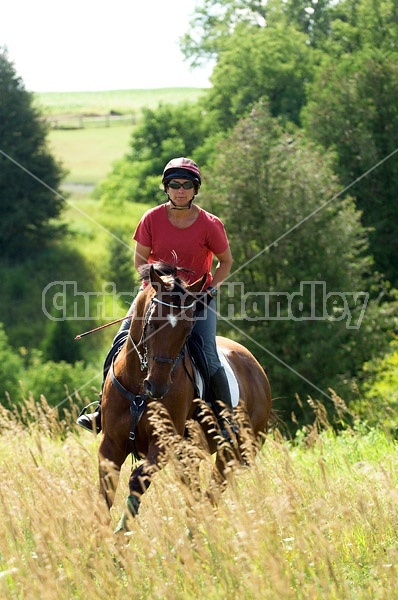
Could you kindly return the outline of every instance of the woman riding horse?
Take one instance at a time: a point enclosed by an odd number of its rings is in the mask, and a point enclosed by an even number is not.
[[[108,507],[113,505],[121,468],[128,455],[133,454],[140,462],[133,465],[129,480],[129,495],[126,501],[126,508],[115,532],[127,531],[129,518],[137,515],[143,494],[149,488],[154,474],[173,458],[179,480],[190,488],[189,498],[203,499],[199,463],[204,456],[203,450],[216,455],[210,480],[206,496],[214,505],[226,483],[232,466],[240,462],[246,465],[251,464],[267,426],[271,410],[271,394],[267,376],[252,354],[237,342],[217,336],[217,347],[236,380],[239,392],[239,403],[237,411],[240,427],[232,445],[221,437],[213,412],[206,403],[197,398],[194,369],[187,344],[198,317],[198,305],[202,303],[204,296],[202,290],[207,275],[190,285],[185,284],[177,275],[177,267],[161,264],[149,264],[142,272],[148,284],[137,296],[126,341],[112,362],[104,384],[102,402],[102,417],[103,433],[98,451],[99,461],[100,490]]]
[[[220,285],[229,274],[233,260],[224,226],[219,218],[199,207],[194,201],[201,185],[201,173],[196,163],[187,157],[173,158],[166,166],[163,172],[162,182],[167,198],[166,203],[148,210],[140,220],[133,237],[136,242],[134,259],[134,263],[137,270],[147,263],[172,263],[177,261],[187,283],[191,284],[207,274],[203,288],[207,295],[208,308],[202,317],[195,322],[194,332],[202,338],[204,352],[207,360],[210,377],[211,396],[221,402],[228,410],[220,410],[220,406],[215,404],[214,409],[224,438],[230,441],[239,428],[233,417],[231,397],[227,378],[216,348],[216,314],[215,299]],[[79,425],[89,430],[101,431],[101,406],[95,413],[87,414],[83,410],[77,421]],[[125,340],[130,324],[130,317],[123,322],[105,362],[105,373],[109,368],[112,358],[120,347],[120,340]],[[212,275],[211,270],[214,256],[218,259],[218,263]],[[127,316],[131,316],[134,309],[134,301]]]

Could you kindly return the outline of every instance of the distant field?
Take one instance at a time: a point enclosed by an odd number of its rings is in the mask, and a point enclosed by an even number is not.
[[[135,125],[130,121],[117,122],[108,127],[105,121],[87,126],[83,120],[84,127],[71,129],[51,129],[49,133],[49,145],[55,157],[62,162],[69,173],[65,179],[65,183],[78,183],[95,185],[108,175],[114,161],[122,157],[127,151],[130,138]],[[53,121],[58,117],[86,115],[108,115],[112,112],[126,115],[131,114],[136,116],[135,122],[139,121],[139,114],[143,107],[155,108],[161,103],[175,104],[188,101],[193,103],[206,91],[198,88],[169,88],[149,90],[129,90],[89,92],[41,93],[35,94],[36,103],[42,113]],[[73,121],[78,124],[79,118]]]
[[[195,101],[205,93],[205,89],[197,88],[163,88],[161,89],[149,89],[85,92],[66,92],[60,93],[56,92],[38,93],[33,94],[37,105],[45,115],[64,115],[68,114],[83,115],[101,115],[108,114],[112,111],[123,114],[139,111],[144,107],[154,108],[160,103],[177,103],[187,101]]]
[[[89,197],[83,192],[76,191],[65,200],[65,209],[62,220],[68,227],[73,236],[74,242],[86,259],[94,264],[100,265],[107,263],[109,252],[109,244],[112,238],[109,233],[121,229],[125,232],[124,243],[133,247],[133,243],[131,237],[138,222],[144,212],[150,205],[134,203],[127,203],[119,210],[114,207],[109,207]]]
[[[66,183],[79,183],[95,185],[107,175],[112,167],[112,163],[123,156],[127,152],[129,140],[134,126],[128,123],[122,126],[80,129],[72,130],[50,130],[48,138],[51,150],[56,157],[61,160],[65,168],[70,171],[65,179]]]

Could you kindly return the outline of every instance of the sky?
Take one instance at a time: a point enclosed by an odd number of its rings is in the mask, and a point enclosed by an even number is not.
[[[96,91],[126,89],[149,89],[167,87],[208,87],[212,66],[208,64],[199,69],[191,69],[179,49],[179,39],[189,31],[189,23],[198,0],[96,0],[69,0],[62,2],[55,0],[3,0],[0,15],[0,46],[7,47],[9,59],[24,82],[26,89],[33,92],[64,91]]]

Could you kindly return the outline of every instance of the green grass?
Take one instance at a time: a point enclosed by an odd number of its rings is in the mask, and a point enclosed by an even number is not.
[[[60,118],[73,115],[73,119],[68,119],[71,129],[51,129],[48,137],[50,150],[69,172],[65,179],[65,183],[74,183],[95,185],[108,175],[114,161],[121,158],[127,152],[131,135],[135,125],[130,121],[114,122],[108,127],[104,121],[99,124],[83,121],[85,127],[80,129],[78,115],[109,115],[110,111],[133,115],[135,123],[139,122],[142,108],[155,108],[161,103],[195,102],[205,91],[197,88],[169,88],[150,90],[126,90],[99,92],[35,93],[35,100],[44,115],[51,116],[53,122]],[[66,122],[59,120],[61,126]]]
[[[105,115],[113,111],[124,114],[141,111],[143,107],[154,108],[160,103],[177,103],[187,101],[195,101],[206,91],[199,88],[165,88],[163,89],[146,89],[87,92],[66,92],[62,93],[52,92],[34,94],[36,105],[47,115]]]
[[[84,192],[74,192],[66,201],[63,219],[72,235],[73,243],[83,256],[92,263],[97,264],[98,268],[107,262],[109,251],[108,245],[112,239],[112,233],[121,228],[127,231],[125,237],[121,242],[133,248],[132,236],[135,228],[144,211],[148,209],[150,205],[133,203],[126,203],[120,211],[112,207],[107,207]]]
[[[71,130],[50,130],[48,138],[51,151],[56,158],[62,162],[64,167],[70,171],[64,180],[68,183],[79,183],[95,185],[108,174],[114,161],[121,158],[128,151],[130,138],[133,130],[133,125],[124,124],[112,127],[90,128]]]

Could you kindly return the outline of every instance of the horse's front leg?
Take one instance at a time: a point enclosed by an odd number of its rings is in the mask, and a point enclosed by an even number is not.
[[[109,510],[112,507],[114,500],[119,479],[121,467],[125,461],[128,455],[128,452],[117,447],[113,441],[105,434],[104,435],[98,450],[99,470],[100,493],[103,497]]]
[[[158,470],[164,466],[164,459],[165,453],[155,444],[150,451],[142,464],[132,470],[129,480],[129,495],[126,500],[126,507],[115,531],[115,533],[122,531],[128,531],[128,519],[136,517],[141,503],[141,498],[150,486],[153,476]]]

